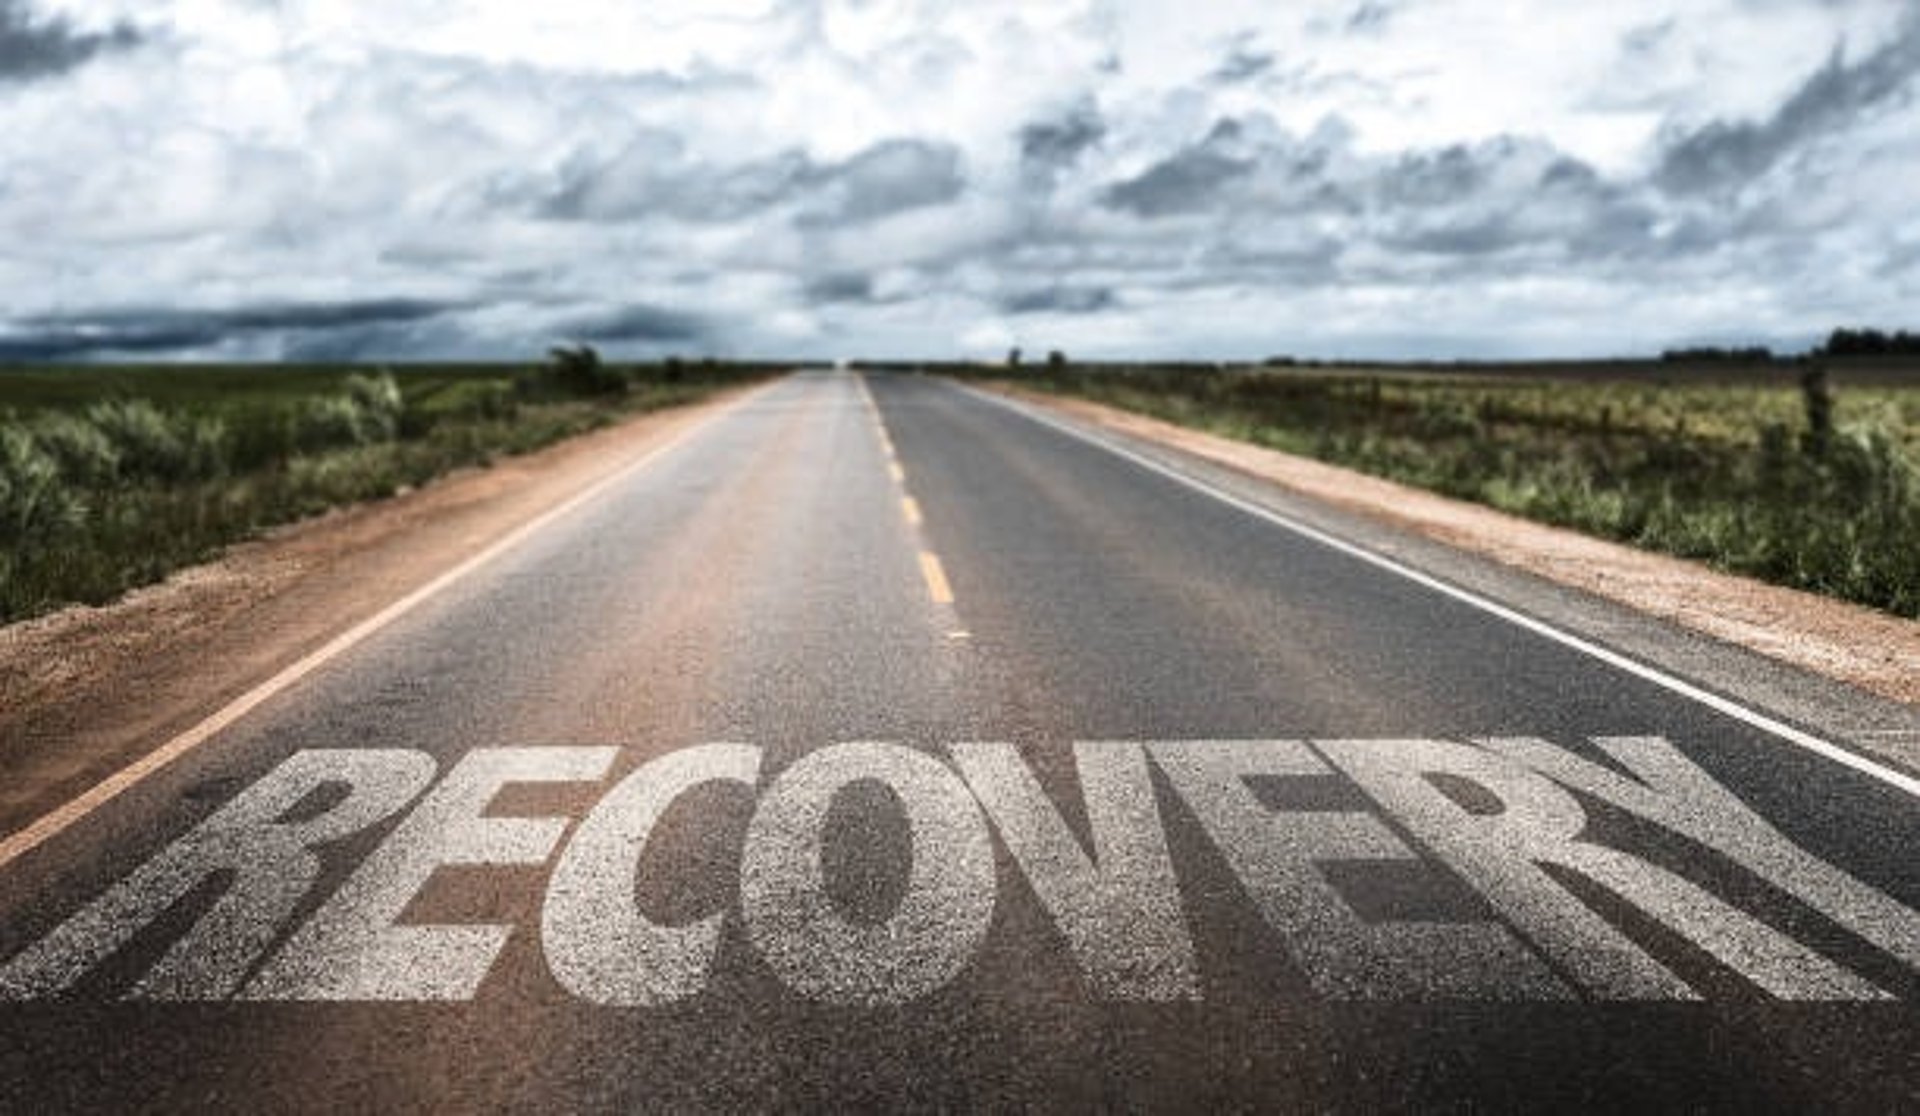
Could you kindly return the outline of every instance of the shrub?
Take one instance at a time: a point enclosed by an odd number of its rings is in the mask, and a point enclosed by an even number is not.
[[[360,408],[349,396],[322,396],[305,401],[297,412],[294,435],[294,450],[304,453],[320,451],[333,446],[360,444],[367,440],[362,436],[363,426]]]
[[[627,377],[602,362],[597,351],[592,346],[583,344],[573,348],[557,347],[550,351],[549,369],[554,382],[566,393],[578,396],[608,395],[623,392],[628,386]]]
[[[96,486],[110,483],[121,475],[122,461],[120,450],[106,433],[82,416],[57,413],[39,419],[33,426],[33,437],[43,451],[57,463],[61,476],[70,483],[81,486]]]
[[[339,394],[315,397],[304,402],[296,413],[291,449],[300,452],[315,452],[328,449],[370,445],[394,440],[398,436],[405,405],[399,389],[390,374],[367,376],[357,374],[348,378],[344,390]]]
[[[521,399],[531,400],[607,397],[624,393],[631,387],[631,377],[625,370],[605,365],[592,345],[581,345],[576,347],[557,347],[551,350],[547,361],[515,379],[514,390]]]
[[[84,508],[76,492],[62,480],[59,463],[39,446],[34,438],[23,426],[11,423],[0,428],[0,535],[14,551],[41,545],[82,521]]]
[[[1828,378],[1824,369],[1816,366],[1803,375],[1801,383],[1807,426],[1803,444],[1811,456],[1824,457],[1832,441],[1834,403]]]
[[[89,408],[85,417],[110,443],[117,453],[119,474],[126,478],[172,480],[184,478],[190,471],[192,450],[169,417],[145,399],[102,401]]]
[[[491,383],[483,385],[473,392],[466,404],[466,411],[472,417],[492,421],[513,419],[518,414],[519,408],[518,394],[513,386],[506,384]]]
[[[397,436],[406,407],[403,396],[391,373],[384,371],[372,376],[357,374],[351,375],[346,382],[346,394],[360,411],[362,422],[361,444],[391,440]]]

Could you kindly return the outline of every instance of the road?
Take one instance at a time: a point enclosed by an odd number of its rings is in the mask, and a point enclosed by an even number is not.
[[[0,869],[0,1107],[10,1111],[879,1107],[1648,1108],[1887,1111],[1920,1107],[1920,802],[1897,774],[1841,763],[1565,639],[1319,540],[945,381],[806,372],[776,382],[418,602]]]

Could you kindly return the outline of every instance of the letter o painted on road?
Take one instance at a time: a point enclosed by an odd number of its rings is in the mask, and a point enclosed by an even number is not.
[[[686,926],[663,926],[650,921],[638,909],[633,891],[638,863],[655,826],[678,797],[701,783],[726,782],[753,787],[758,779],[760,749],[743,745],[713,744],[666,754],[638,768],[607,795],[579,826],[553,874],[543,912],[542,935],[549,966],[557,981],[580,998],[603,1004],[656,1006],[691,997],[705,986],[722,933],[722,915],[715,913]]]
[[[974,955],[992,920],[997,873],[990,833],[976,801],[961,780],[937,758],[906,747],[877,743],[848,743],[810,753],[790,766],[766,793],[750,823],[745,842],[741,899],[748,936],[775,972],[791,989],[827,1002],[874,1005],[908,1001],[938,989],[956,977]],[[867,779],[883,784],[897,797],[909,822],[911,867],[905,895],[891,917],[877,926],[850,921],[836,907],[826,890],[822,837],[832,802],[842,789]]]

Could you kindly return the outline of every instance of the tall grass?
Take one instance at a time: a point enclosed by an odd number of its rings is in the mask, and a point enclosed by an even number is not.
[[[104,603],[131,587],[150,583],[267,527],[348,503],[385,496],[459,467],[529,450],[610,422],[622,414],[690,400],[724,385],[765,373],[731,365],[671,383],[660,369],[622,368],[609,372],[587,397],[541,368],[514,378],[459,380],[410,397],[392,373],[357,373],[334,381],[331,389],[264,397],[236,410],[203,401],[163,406],[139,397],[110,398],[22,415],[0,411],[0,622],[22,619],[68,603]]]
[[[1920,389],[1829,390],[1822,380],[1802,387],[1462,381],[1435,377],[1326,375],[1289,371],[1080,367],[1021,376],[1021,384],[1091,398],[1211,431],[1336,463],[1523,515],[1916,618],[1920,611]]]

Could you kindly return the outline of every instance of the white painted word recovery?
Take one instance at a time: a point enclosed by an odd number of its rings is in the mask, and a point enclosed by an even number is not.
[[[888,743],[844,743],[811,752],[770,776],[760,747],[709,743],[652,758],[616,779],[617,747],[490,748],[471,751],[441,771],[431,755],[411,750],[313,750],[296,753],[0,967],[0,999],[59,997],[196,891],[220,889],[124,994],[144,1000],[459,1001],[475,997],[513,935],[533,934],[554,983],[596,1005],[656,1006],[702,995],[729,933],[737,933],[795,993],[832,1004],[875,1005],[913,1001],[961,979],[983,947],[1005,888],[1018,878],[1051,919],[1091,998],[1180,1002],[1204,995],[1192,920],[1161,799],[1177,796],[1314,994],[1337,999],[1698,999],[1702,993],[1567,885],[1583,879],[1774,999],[1871,1001],[1893,995],[1877,981],[1687,875],[1589,835],[1589,804],[1709,854],[1733,875],[1759,881],[1830,922],[1891,971],[1920,972],[1920,916],[1899,901],[1796,845],[1664,738],[1595,738],[1585,756],[1540,739],[1084,742],[1072,751],[1080,801],[1071,823],[1014,744],[973,742],[934,752]],[[736,900],[670,924],[645,912],[635,884],[650,838],[675,801],[710,783],[747,795],[752,814],[725,863],[738,863]],[[822,840],[837,799],[863,783],[888,792],[905,836],[867,852],[902,868],[906,883],[886,918],[851,917],[834,899]],[[402,916],[437,870],[540,866],[548,872],[537,925],[430,924]],[[1328,867],[1358,862],[1448,871],[1485,899],[1486,916],[1460,921],[1363,918]],[[583,817],[503,816],[489,807],[514,784],[600,784],[607,787]],[[1277,808],[1255,791],[1261,779],[1340,779],[1367,808]],[[371,853],[341,869],[338,846],[377,831]]]

